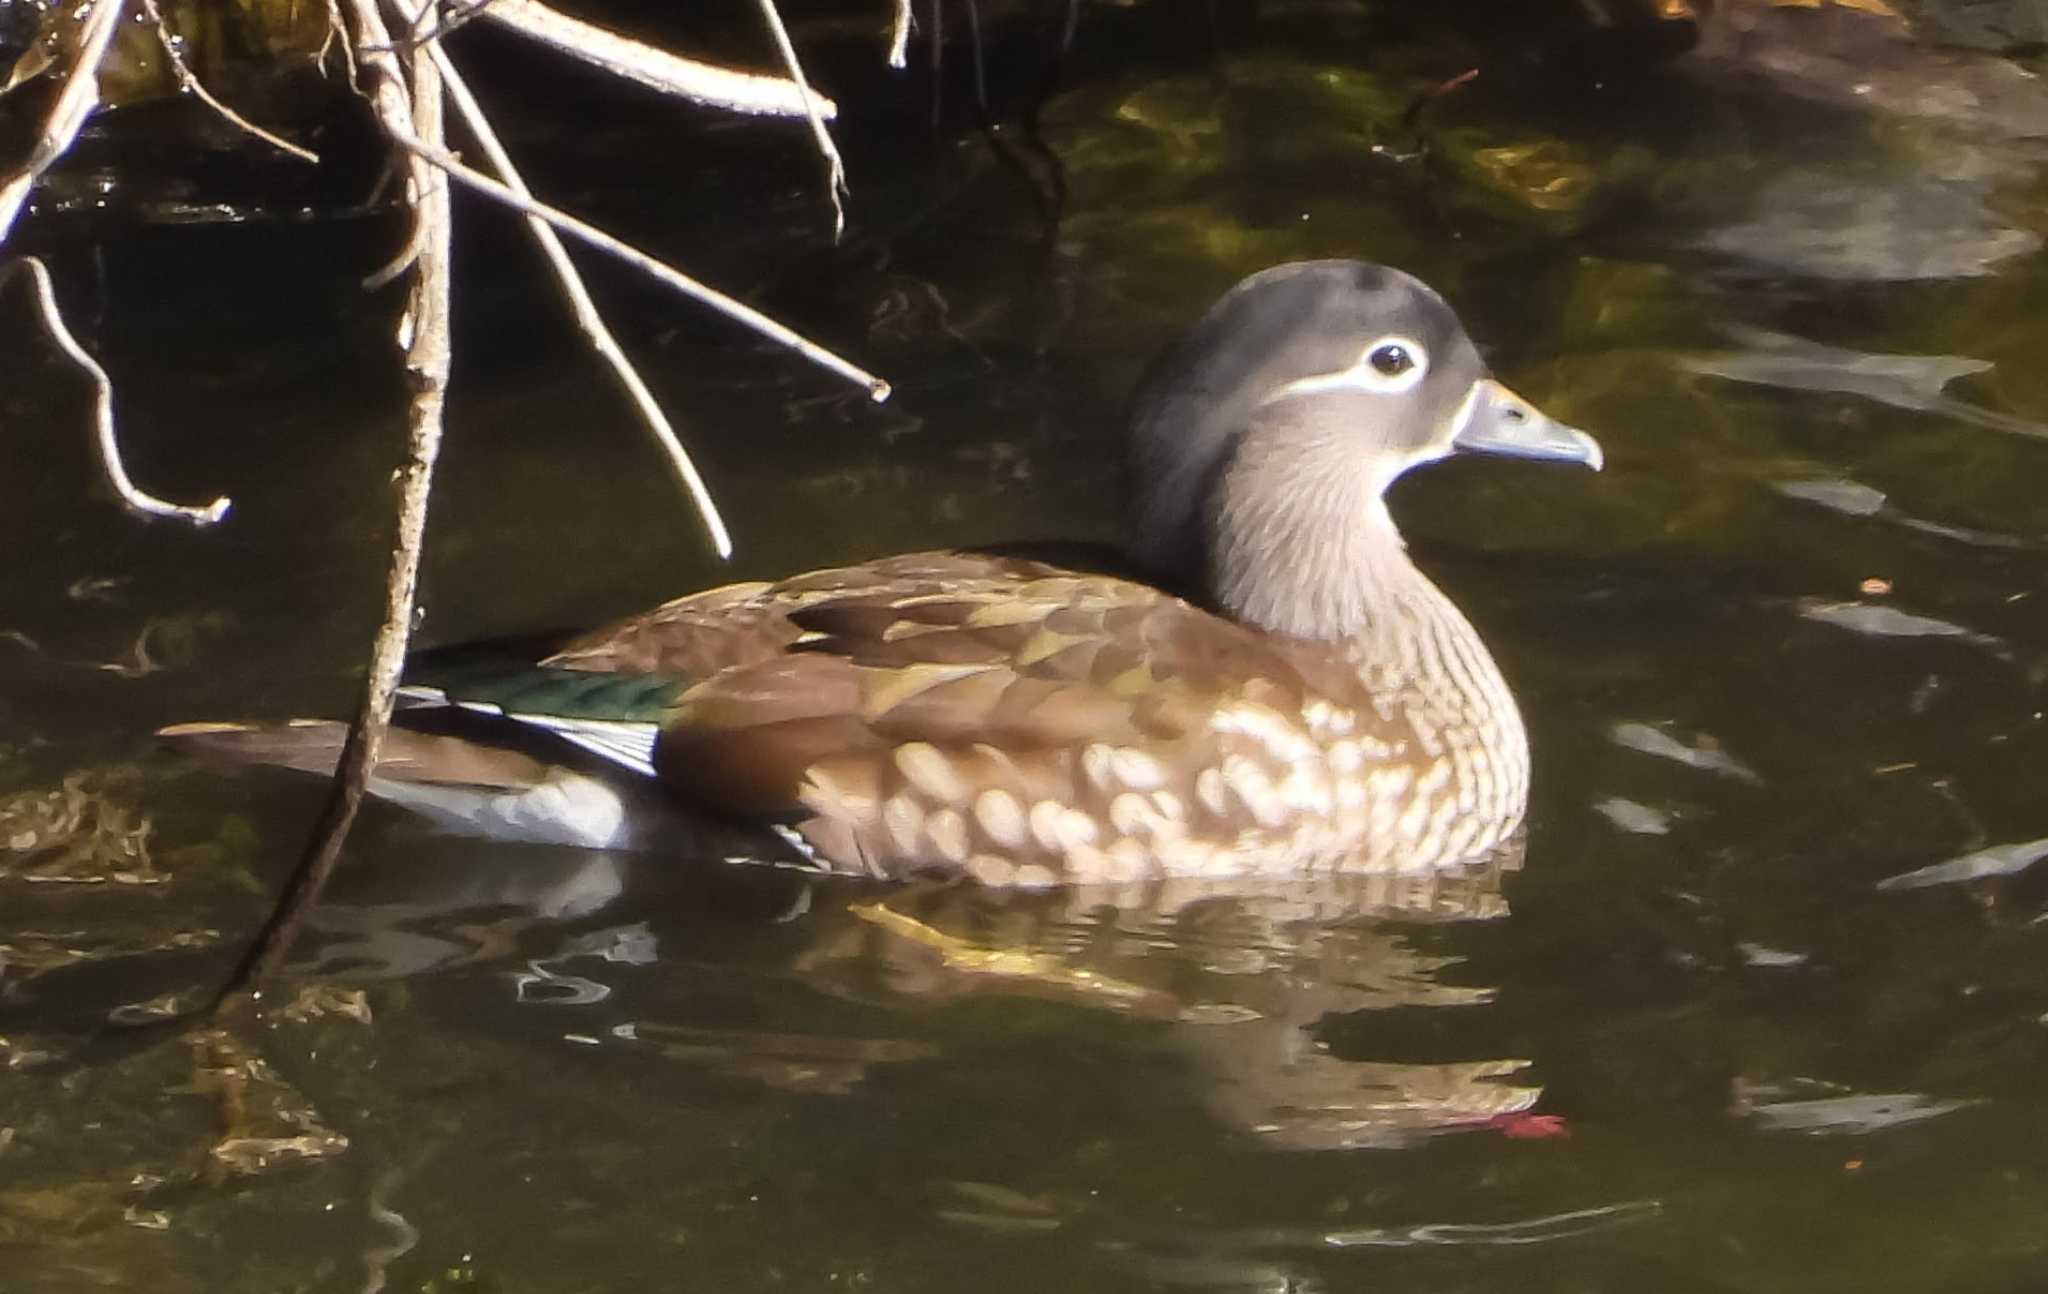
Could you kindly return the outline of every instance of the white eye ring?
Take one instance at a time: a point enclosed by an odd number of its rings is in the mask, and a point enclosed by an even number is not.
[[[1357,384],[1364,389],[1390,394],[1408,391],[1420,383],[1428,372],[1429,358],[1426,349],[1411,337],[1389,334],[1374,341],[1364,348],[1358,362],[1351,371],[1356,377]]]

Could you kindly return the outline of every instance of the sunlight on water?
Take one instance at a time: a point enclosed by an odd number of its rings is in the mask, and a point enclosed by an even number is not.
[[[10,357],[0,397],[0,813],[0,1287],[20,1291],[698,1288],[1813,1290],[2021,1289],[2046,1280],[2048,965],[2043,889],[2048,444],[2041,91],[2006,60],[1906,39],[1870,6],[1827,5],[1828,39],[1780,6],[1736,2],[1687,56],[1656,26],[1319,2],[1182,22],[1159,6],[1087,6],[1063,80],[1024,129],[1046,31],[998,19],[997,138],[974,131],[964,61],[935,139],[923,82],[889,83],[868,25],[798,24],[840,102],[854,194],[847,240],[832,247],[802,137],[596,102],[590,139],[507,106],[512,143],[555,158],[557,192],[823,336],[897,385],[884,408],[612,278],[599,282],[736,525],[736,562],[710,559],[653,453],[556,315],[511,227],[474,222],[451,427],[425,573],[423,636],[437,643],[591,623],[706,585],[947,543],[1115,535],[1123,394],[1150,351],[1243,272],[1290,258],[1361,255],[1410,268],[1446,293],[1505,381],[1606,446],[1599,479],[1457,464],[1405,480],[1391,501],[1417,556],[1487,636],[1527,713],[1538,770],[1525,865],[1418,884],[1176,885],[1024,895],[834,883],[641,856],[459,841],[387,807],[369,812],[266,1029],[213,1052],[106,1022],[162,1017],[218,982],[295,857],[321,789],[286,772],[230,776],[157,753],[148,734],[173,721],[339,713],[374,619],[402,392],[382,337],[393,303],[354,286],[394,245],[388,221],[103,233],[53,223],[38,231],[102,321],[92,342],[120,380],[133,470],[170,497],[233,495],[234,522],[201,535],[130,522],[97,495],[68,382]],[[520,69],[482,62],[478,89],[511,101]],[[692,159],[631,170],[617,152]]]

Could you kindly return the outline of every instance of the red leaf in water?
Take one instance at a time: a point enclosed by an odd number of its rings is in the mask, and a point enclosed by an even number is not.
[[[1486,1124],[1512,1139],[1538,1139],[1567,1138],[1572,1134],[1563,1116],[1522,1113],[1495,1115]]]

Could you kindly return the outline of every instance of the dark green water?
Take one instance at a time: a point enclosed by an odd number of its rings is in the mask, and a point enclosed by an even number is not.
[[[122,392],[131,470],[170,498],[234,497],[232,522],[205,534],[127,519],[95,484],[75,382],[54,364],[9,359],[0,399],[0,795],[44,795],[77,778],[84,819],[68,837],[13,797],[0,812],[0,1291],[433,1289],[2026,1290],[2048,1285],[2048,911],[2037,875],[1878,889],[1887,877],[2046,835],[2048,442],[1973,422],[1970,408],[2048,421],[2048,212],[2028,102],[1999,65],[1890,45],[1858,102],[1765,58],[1659,65],[1597,33],[1330,3],[1200,20],[1092,7],[1042,129],[1069,191],[1056,229],[1024,175],[963,124],[929,134],[921,83],[883,80],[872,35],[815,27],[855,186],[848,238],[835,248],[801,130],[734,126],[567,83],[578,129],[506,110],[540,189],[801,325],[898,384],[884,407],[606,270],[598,292],[701,456],[741,547],[716,564],[636,425],[562,321],[511,224],[464,208],[456,390],[426,566],[424,640],[440,642],[604,619],[713,582],[952,542],[1114,534],[1118,404],[1143,358],[1242,273],[1305,255],[1382,258],[1438,285],[1516,388],[1603,441],[1604,476],[1458,463],[1401,484],[1394,505],[1415,550],[1485,632],[1527,711],[1538,764],[1527,867],[1500,891],[1446,891],[1432,921],[1359,916],[1347,894],[1253,893],[1129,907],[827,886],[642,858],[451,841],[385,808],[367,812],[293,983],[360,991],[372,1018],[273,1019],[243,1046],[261,1062],[236,1163],[268,1154],[266,1172],[214,1172],[218,1112],[182,1043],[107,1027],[110,1011],[217,983],[296,857],[322,789],[285,774],[225,778],[155,753],[149,733],[181,719],[333,713],[345,705],[377,611],[401,394],[385,338],[395,298],[355,288],[397,238],[378,220],[100,231],[39,225]],[[1970,356],[1993,365],[1937,394],[1899,364],[1777,366],[1777,386],[1727,380],[1738,325],[1866,353]],[[1473,65],[1483,74],[1424,115],[1425,153],[1400,116],[1418,92]],[[479,92],[506,102],[531,60],[489,44]]]

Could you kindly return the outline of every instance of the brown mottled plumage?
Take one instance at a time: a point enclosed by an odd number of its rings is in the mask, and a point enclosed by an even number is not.
[[[696,593],[576,640],[537,666],[557,679],[652,679],[660,691],[622,720],[483,693],[498,725],[536,726],[655,776],[683,804],[718,817],[781,825],[815,866],[881,877],[940,871],[1005,886],[1302,873],[1425,873],[1474,861],[1499,847],[1521,823],[1529,772],[1527,741],[1510,692],[1472,626],[1407,558],[1381,494],[1406,468],[1463,449],[1600,465],[1594,442],[1547,419],[1491,380],[1447,305],[1405,274],[1352,262],[1318,262],[1273,269],[1238,286],[1164,357],[1138,398],[1132,459],[1135,560],[1197,596],[1189,601],[1146,583],[1009,555],[930,552]],[[530,837],[624,843],[611,810],[586,806],[596,822]],[[537,809],[500,791],[489,816],[531,825]],[[477,709],[477,694],[449,684],[428,697]],[[446,818],[477,819],[443,798],[421,806]],[[210,726],[207,746],[234,744]]]
[[[997,884],[1327,870],[1413,870],[1431,831],[1443,842],[1425,852],[1453,862],[1490,849],[1513,823],[1481,803],[1519,801],[1523,768],[1454,767],[1454,751],[1482,744],[1471,723],[1369,689],[1355,664],[1321,643],[1263,633],[1222,619],[1147,585],[1008,557],[939,551],[687,597],[571,644],[548,665],[688,676],[707,657],[723,664],[664,713],[654,763],[664,783],[707,809],[795,819],[812,848],[839,866],[885,876],[942,867]],[[1399,817],[1433,776],[1455,778],[1444,788],[1445,822],[1403,833]]]

